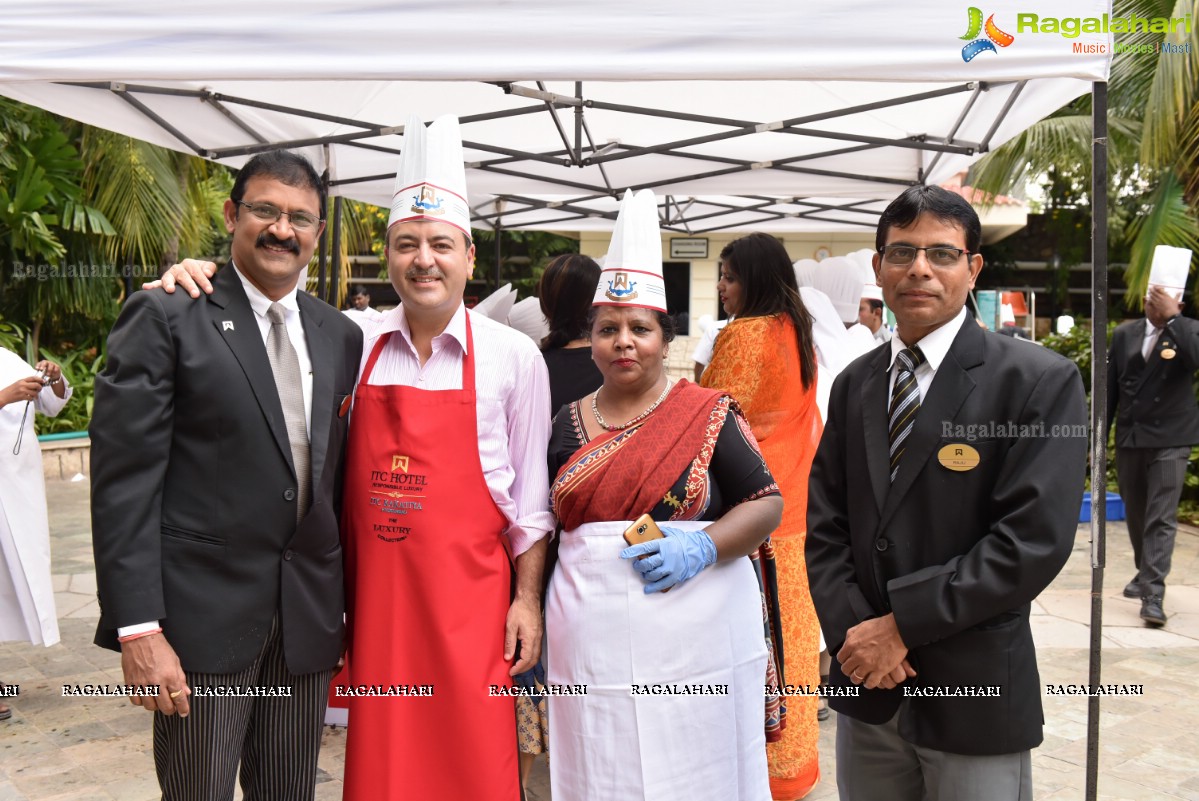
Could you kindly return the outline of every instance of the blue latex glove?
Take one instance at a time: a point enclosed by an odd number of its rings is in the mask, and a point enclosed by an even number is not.
[[[628,547],[621,552],[620,558],[633,560],[632,565],[647,583],[644,592],[648,594],[665,590],[694,576],[717,560],[716,548],[710,536],[703,530],[682,530],[662,526],[664,537]],[[645,559],[638,559],[643,555],[647,555]]]

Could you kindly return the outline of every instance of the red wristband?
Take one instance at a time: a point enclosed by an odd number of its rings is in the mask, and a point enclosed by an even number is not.
[[[156,634],[162,634],[162,628],[156,628],[147,631],[129,635],[122,637],[118,637],[118,642],[123,643],[129,642],[140,638]]]

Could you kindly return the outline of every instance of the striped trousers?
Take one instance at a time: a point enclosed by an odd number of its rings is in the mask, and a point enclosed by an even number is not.
[[[311,801],[315,792],[317,762],[328,690],[333,670],[295,676],[286,667],[277,616],[260,655],[248,669],[234,674],[209,674],[184,671],[192,691],[191,711],[187,718],[154,713],[153,746],[156,771],[164,801],[232,801],[238,762],[244,801]],[[273,693],[258,696],[231,694],[240,691]]]

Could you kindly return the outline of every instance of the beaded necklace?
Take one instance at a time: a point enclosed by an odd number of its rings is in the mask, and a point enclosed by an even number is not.
[[[591,408],[596,421],[602,428],[610,432],[618,431],[626,429],[648,417],[661,403],[666,398],[671,386],[669,377],[665,387],[658,399],[641,413],[632,419],[622,424],[609,426],[603,418],[598,408],[598,401],[599,389],[592,395]]]

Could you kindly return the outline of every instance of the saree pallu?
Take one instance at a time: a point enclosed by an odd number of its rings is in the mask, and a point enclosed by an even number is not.
[[[787,683],[815,688],[819,685],[819,625],[810,594],[804,555],[806,532],[807,481],[822,429],[815,401],[815,384],[806,389],[802,385],[798,346],[794,324],[784,315],[738,318],[726,326],[717,339],[711,363],[703,374],[701,385],[730,393],[743,410],[768,466],[779,487],[785,503],[782,522],[771,538],[777,564],[781,619],[784,647],[783,669]],[[772,796],[777,801],[792,801],[806,795],[819,780],[817,697],[796,695],[788,699],[788,724],[780,740],[767,745]]]

